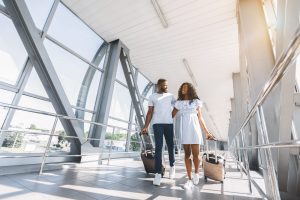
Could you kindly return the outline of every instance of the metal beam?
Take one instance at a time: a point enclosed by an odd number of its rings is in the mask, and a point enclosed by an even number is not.
[[[0,80],[0,89],[7,90],[7,91],[16,92],[14,93],[18,92],[18,88],[17,87],[4,82],[1,82]]]
[[[52,103],[54,108],[58,114],[66,115],[70,117],[75,117],[73,111],[65,93],[46,50],[43,44],[42,40],[36,27],[35,26],[28,9],[24,1],[12,0],[4,0],[4,3],[8,11],[24,45],[28,53],[30,59],[35,68],[38,75],[41,80],[46,92],[50,99]],[[80,138],[71,142],[71,153],[76,153],[80,152],[80,145],[84,142],[83,137],[84,136],[83,131],[77,121],[61,120],[63,126],[68,135],[77,136]]]
[[[130,111],[129,118],[128,129],[127,134],[126,147],[126,151],[128,152],[130,148],[131,140],[131,133],[132,125],[134,118],[133,120],[134,108],[133,102],[131,102]],[[137,80],[138,76],[138,70],[135,70],[134,77],[135,80]]]
[[[97,94],[96,101],[94,109],[96,113],[93,115],[92,120],[93,121],[105,124],[107,124],[109,116],[110,109],[112,97],[114,89],[114,85],[117,71],[119,58],[121,50],[121,44],[119,40],[115,40],[117,41],[110,42],[109,46],[108,55],[104,65],[105,68],[99,85],[99,89]],[[98,126],[91,125],[90,132],[90,138],[101,138],[100,142],[98,141],[93,141],[90,143],[94,146],[103,146],[104,140],[105,138],[106,128]]]
[[[5,7],[1,5],[0,6],[0,13],[5,14],[3,15],[9,16],[9,14]]]
[[[145,112],[142,104],[141,95],[140,95],[137,83],[133,76],[134,76],[133,73],[132,67],[133,69],[129,56],[129,50],[122,45],[122,50],[120,55],[120,59],[124,74],[127,84],[132,100],[133,105],[136,113],[137,121],[138,119],[138,124],[140,128],[144,126],[145,120]]]

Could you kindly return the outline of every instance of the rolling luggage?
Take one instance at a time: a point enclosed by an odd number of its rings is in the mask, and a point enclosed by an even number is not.
[[[216,181],[220,181],[222,184],[225,177],[225,160],[223,156],[217,155],[216,149],[217,149],[215,140],[215,153],[209,153],[208,150],[208,142],[206,139],[206,153],[203,154],[203,159],[202,164],[203,162],[204,178],[206,182],[208,177],[209,178]]]
[[[155,150],[151,142],[151,138],[150,138],[149,134],[142,134],[140,133],[142,143],[142,147],[141,158],[144,165],[145,170],[147,174],[151,173],[155,173]],[[165,171],[165,162],[163,156],[162,157],[162,167],[161,174],[163,178]]]

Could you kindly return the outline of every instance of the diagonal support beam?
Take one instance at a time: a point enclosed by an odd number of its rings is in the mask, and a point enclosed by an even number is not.
[[[129,57],[129,51],[124,50],[124,48],[122,48],[122,51],[120,55],[120,59],[121,63],[124,73],[128,87],[132,100],[133,105],[136,113],[136,115],[140,128],[144,126],[145,120],[145,112],[143,108],[141,97],[139,93],[139,91],[136,80],[135,80],[131,63]]]
[[[28,53],[30,59],[35,68],[38,75],[41,80],[44,87],[51,101],[56,112],[60,114],[75,118],[73,111],[65,93],[46,50],[43,44],[42,39],[39,34],[38,30],[35,26],[28,9],[24,1],[12,0],[3,0],[5,5],[25,47]],[[61,120],[63,126],[68,135],[74,136],[78,136],[80,140],[75,140],[72,144],[71,148],[72,152],[70,153],[80,153],[80,146],[83,141],[83,131],[80,127],[80,125],[77,121]]]

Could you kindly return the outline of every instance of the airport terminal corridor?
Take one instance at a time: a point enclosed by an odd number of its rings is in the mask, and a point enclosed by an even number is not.
[[[79,200],[88,199],[143,199],[147,200],[198,199],[241,199],[300,200],[300,0],[0,0],[0,200],[69,199]]]

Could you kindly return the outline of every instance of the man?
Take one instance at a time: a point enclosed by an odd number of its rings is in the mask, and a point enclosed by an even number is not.
[[[147,134],[149,125],[152,120],[154,134],[155,144],[155,169],[156,173],[152,184],[159,186],[161,181],[162,157],[163,140],[163,136],[164,136],[167,144],[169,156],[170,167],[170,171],[169,176],[172,180],[175,176],[175,168],[174,164],[175,160],[174,151],[174,144],[173,140],[174,136],[173,130],[172,107],[176,100],[172,94],[168,92],[168,85],[166,79],[159,79],[157,83],[158,91],[149,97],[148,110],[145,125],[142,130],[142,134]]]

